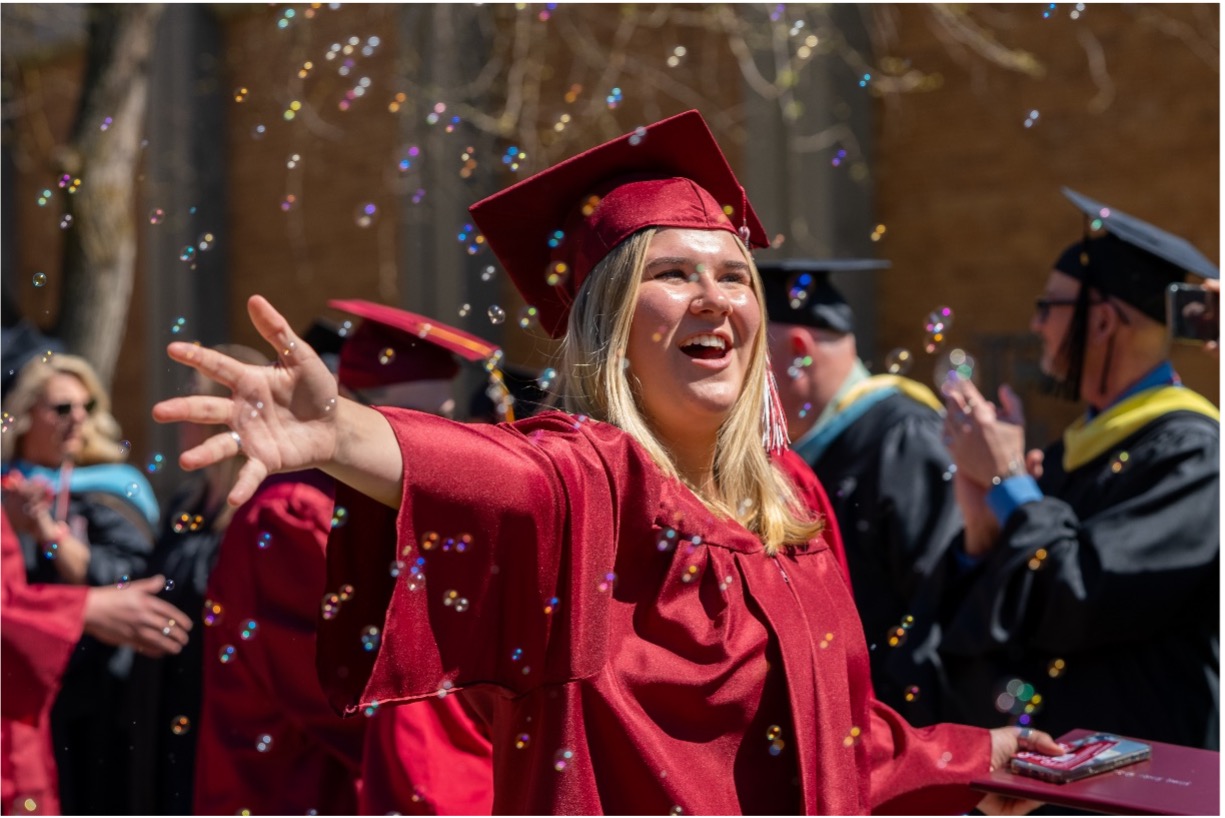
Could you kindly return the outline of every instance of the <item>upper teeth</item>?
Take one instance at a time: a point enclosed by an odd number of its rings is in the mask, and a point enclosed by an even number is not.
[[[711,334],[703,334],[693,337],[686,341],[685,346],[697,345],[721,349],[726,349],[726,341],[722,337]]]

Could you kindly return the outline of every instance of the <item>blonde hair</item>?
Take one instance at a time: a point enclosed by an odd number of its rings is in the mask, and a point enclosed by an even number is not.
[[[0,457],[5,462],[11,462],[21,450],[20,442],[31,426],[31,411],[42,397],[45,386],[53,376],[62,374],[74,376],[86,389],[97,404],[82,425],[82,450],[77,462],[80,466],[122,462],[127,456],[120,449],[121,428],[111,413],[110,399],[94,369],[83,357],[57,353],[33,358],[23,366],[5,403],[4,411],[12,418],[11,425],[6,430],[0,443]]]
[[[613,424],[632,436],[666,475],[682,481],[673,458],[645,420],[626,371],[625,357],[647,249],[657,230],[648,227],[620,243],[595,266],[577,293],[560,353],[561,393],[566,410]],[[736,242],[749,266],[761,319],[742,391],[718,433],[714,463],[714,496],[690,485],[696,496],[717,516],[734,519],[761,539],[768,555],[774,555],[782,545],[806,542],[820,532],[824,523],[801,505],[789,480],[774,467],[762,445],[761,411],[766,381],[766,323],[763,288],[759,274],[743,244]]]

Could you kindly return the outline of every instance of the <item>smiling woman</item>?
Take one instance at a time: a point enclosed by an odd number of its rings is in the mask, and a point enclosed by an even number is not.
[[[281,367],[256,369],[191,345],[172,344],[170,355],[231,387],[231,400],[173,399],[153,408],[156,419],[227,423],[240,436],[247,463],[230,499],[242,502],[268,472],[316,466],[338,479],[336,503],[350,508],[355,490],[384,501],[387,512],[353,515],[328,541],[328,588],[346,589],[319,629],[319,676],[334,705],[353,715],[393,704],[457,694],[488,718],[494,745],[494,813],[852,814],[879,808],[914,813],[963,812],[979,799],[966,785],[1017,750],[1016,732],[943,725],[918,732],[872,697],[865,640],[846,583],[840,541],[822,488],[771,429],[777,418],[766,361],[761,285],[747,248],[766,245],[766,234],[700,115],[689,111],[589,150],[471,207],[491,248],[552,336],[563,337],[563,397],[570,413],[550,412],[512,424],[470,426],[406,410],[374,409],[339,399],[325,367],[266,300],[250,300],[251,320],[280,356]],[[198,468],[236,454],[236,443],[220,433],[183,456],[184,465]],[[1048,737],[1035,732],[1031,747],[1054,751]]]

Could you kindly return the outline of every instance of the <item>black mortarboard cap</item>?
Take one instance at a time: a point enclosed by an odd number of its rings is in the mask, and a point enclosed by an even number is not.
[[[1165,292],[1169,284],[1183,281],[1187,273],[1210,279],[1219,279],[1219,269],[1186,240],[1065,187],[1061,191],[1089,219],[1086,239],[1069,247],[1055,263],[1055,268],[1135,307],[1155,320],[1165,323]]]
[[[771,321],[822,328],[842,333],[849,333],[854,331],[854,317],[850,306],[829,279],[831,273],[855,273],[885,269],[891,266],[889,261],[872,259],[786,259],[788,260],[758,262],[757,267],[762,277],[768,317]]]

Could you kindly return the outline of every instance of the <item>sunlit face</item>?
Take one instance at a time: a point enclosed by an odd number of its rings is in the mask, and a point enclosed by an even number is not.
[[[58,466],[65,458],[78,458],[83,446],[83,426],[88,417],[92,396],[86,386],[74,375],[58,373],[51,376],[44,386],[40,398],[31,409],[31,426],[22,439],[21,456],[36,464],[51,467]]]
[[[626,355],[642,411],[658,435],[665,440],[691,437],[695,433],[714,434],[732,410],[742,390],[751,361],[753,343],[761,328],[761,312],[752,284],[750,267],[734,237],[725,230],[659,229],[647,249]]]
[[[1066,377],[1069,363],[1061,358],[1061,349],[1065,336],[1070,329],[1074,312],[1074,302],[1079,292],[1081,284],[1078,280],[1057,270],[1052,269],[1041,297],[1051,303],[1045,318],[1038,309],[1031,318],[1030,329],[1041,338],[1042,344],[1040,367],[1044,373],[1057,379]]]

